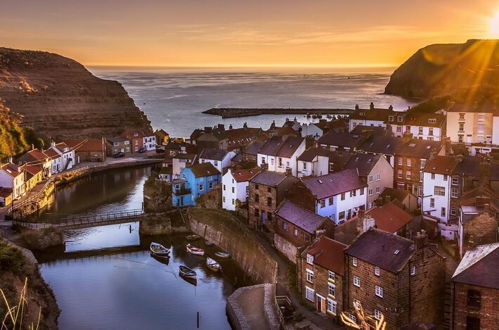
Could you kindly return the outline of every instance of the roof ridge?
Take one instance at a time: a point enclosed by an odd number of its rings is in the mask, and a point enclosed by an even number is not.
[[[499,247],[499,243],[493,243],[487,244],[476,246],[475,249],[467,251],[452,276],[453,279],[458,275],[462,273],[466,270],[470,268],[493,252]]]

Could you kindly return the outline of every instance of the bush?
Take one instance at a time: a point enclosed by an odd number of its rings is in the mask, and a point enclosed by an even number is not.
[[[0,242],[0,271],[4,272],[10,271],[16,274],[23,274],[24,272],[25,260],[24,256],[20,250],[14,247],[8,245],[4,242]]]

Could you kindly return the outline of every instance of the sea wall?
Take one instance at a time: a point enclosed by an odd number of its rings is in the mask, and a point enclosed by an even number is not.
[[[226,211],[220,210],[200,208],[188,208],[188,224],[191,231],[203,237],[207,240],[215,244],[225,251],[231,254],[232,259],[257,283],[275,283],[277,275],[277,262],[270,257],[261,245],[253,232],[249,229],[235,217]]]

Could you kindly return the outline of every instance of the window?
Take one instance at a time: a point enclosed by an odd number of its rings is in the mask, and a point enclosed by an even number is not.
[[[338,217],[340,219],[344,219],[345,217],[345,213],[346,212],[343,211],[339,212]]]
[[[402,179],[402,175],[403,173],[401,169],[398,169],[397,172],[397,177],[400,179]]]
[[[411,160],[412,159],[408,158],[406,160],[406,165],[409,167],[411,167]]]
[[[314,272],[312,270],[308,269],[306,269],[306,278],[307,282],[313,283],[314,277]]]
[[[434,180],[435,180],[435,174],[433,173],[431,173],[431,179]]]
[[[444,217],[446,216],[446,208],[445,207],[441,207],[441,216]]]
[[[327,298],[327,311],[332,314],[335,315],[337,314],[337,303],[333,300],[329,298]]]
[[[303,164],[303,169],[306,170],[307,168],[307,162],[302,162]]]
[[[429,128],[429,136],[433,136],[433,128]]]
[[[294,229],[293,233],[296,238],[298,235],[298,230],[296,229]]]
[[[375,288],[375,292],[376,296],[379,296],[377,297],[383,298],[383,288],[381,287],[376,285]]]
[[[305,295],[306,299],[310,301],[314,301],[314,290],[308,287],[306,287],[306,291]]]
[[[374,311],[374,318],[377,320],[381,320],[382,312],[376,309]]]
[[[223,188],[224,192],[226,189],[226,185],[224,183]]]
[[[465,113],[459,113],[459,120],[464,120],[465,118]]]
[[[406,179],[409,180],[411,179],[411,171],[407,170],[409,171],[406,171]]]
[[[452,187],[451,190],[451,197],[454,198],[458,198],[459,196],[459,191],[457,187]]]
[[[381,180],[381,178],[380,174],[377,174],[376,176],[376,180],[379,181]]]
[[[364,188],[360,188],[359,191],[360,189],[360,195],[364,195]]]
[[[284,221],[282,223],[282,227],[284,231],[287,231],[288,229],[288,223]]]
[[[328,271],[328,280],[334,282],[335,282],[336,277],[335,276],[335,272],[331,271]]]
[[[358,262],[357,258],[353,257],[352,258],[352,265],[356,267],[357,267],[358,263]]]
[[[480,318],[471,316],[467,316],[466,319],[466,330],[480,330]]]
[[[211,189],[213,188],[213,182],[209,182],[208,186],[210,190]]]
[[[378,193],[379,195],[380,191],[380,187],[376,187],[376,193]]]
[[[345,200],[345,193],[342,193],[341,195],[341,199],[342,201]]]
[[[309,264],[313,264],[314,259],[313,255],[307,254],[307,263]]]
[[[368,190],[368,194],[370,197],[373,193],[373,192],[372,188],[369,188]]]
[[[223,197],[223,201],[225,204],[226,200],[225,196],[223,196]]]
[[[402,166],[403,162],[403,158],[399,157],[401,158],[398,158],[398,165],[401,166]]]
[[[232,193],[235,193],[235,187],[232,187]]]
[[[455,208],[453,206],[450,211],[450,213],[452,216],[456,216],[457,212]]]
[[[434,189],[434,195],[439,196],[445,196],[445,187],[437,186],[435,186]]]
[[[419,127],[418,132],[419,135],[423,135],[423,127]]]
[[[333,197],[329,197],[328,202],[329,205],[333,205],[334,203],[334,198]]]
[[[459,178],[457,177],[452,177],[452,185],[458,185],[459,183]]]
[[[459,131],[463,132],[464,130],[464,123],[459,123]]]
[[[374,269],[374,273],[376,276],[380,276],[380,268],[376,266]]]
[[[321,199],[320,202],[320,207],[323,208],[327,205],[325,205],[325,200],[323,199]]]
[[[255,194],[254,198],[255,202],[257,202],[258,204],[259,200],[259,195],[257,194]]]
[[[480,309],[481,307],[481,295],[480,291],[474,290],[468,290],[467,295],[467,306],[473,308]]]
[[[333,296],[331,297],[335,297],[335,290],[336,288],[334,284],[332,283],[328,283],[328,295]]]
[[[352,190],[351,192],[350,190],[350,197],[355,197],[356,195],[356,190]]]
[[[267,197],[267,206],[272,206],[272,198],[271,197]]]
[[[259,185],[257,184],[254,185],[254,186],[257,191],[259,189]]]
[[[235,205],[235,199],[232,199],[232,205]]]
[[[434,198],[430,198],[430,207],[433,208],[435,207],[435,199]]]
[[[354,276],[353,279],[353,285],[359,287],[360,287],[360,278],[358,276]]]
[[[202,191],[203,189],[203,184],[199,184],[199,191]]]
[[[464,136],[462,135],[458,135],[458,141],[459,143],[463,143],[464,141]]]
[[[371,174],[368,178],[368,182],[372,182],[373,181],[373,177]]]
[[[426,164],[426,159],[421,159],[420,162],[420,166],[421,164],[420,168],[423,169],[424,169],[424,168]]]
[[[411,277],[412,276],[416,275],[416,266],[412,265],[414,266],[411,266],[410,273]]]
[[[447,181],[448,179],[448,175],[444,175],[443,177],[444,181]]]

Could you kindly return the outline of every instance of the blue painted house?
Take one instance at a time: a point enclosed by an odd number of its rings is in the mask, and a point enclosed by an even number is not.
[[[210,163],[194,164],[193,166],[182,169],[179,179],[173,181],[172,190],[172,205],[181,207],[184,206],[196,206],[196,200],[199,196],[214,190],[217,185],[221,183],[221,173]]]

